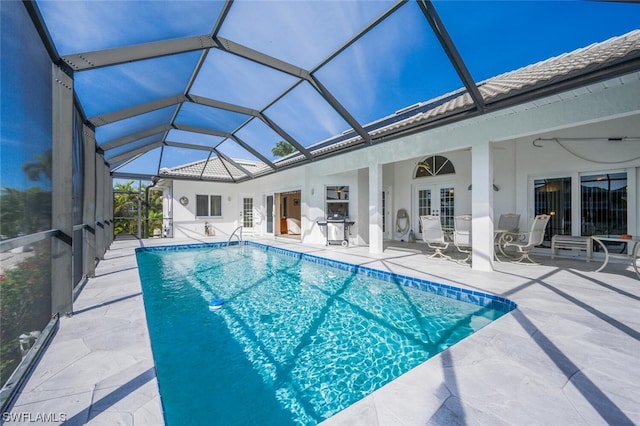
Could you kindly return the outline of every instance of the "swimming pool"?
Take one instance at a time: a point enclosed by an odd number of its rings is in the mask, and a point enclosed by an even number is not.
[[[165,416],[167,424],[249,424],[272,425],[316,424],[348,406],[513,309],[516,305],[507,299],[303,254],[250,242],[225,248],[218,244],[141,248],[136,251],[149,329]],[[220,310],[210,311],[209,302],[215,299],[225,300]]]

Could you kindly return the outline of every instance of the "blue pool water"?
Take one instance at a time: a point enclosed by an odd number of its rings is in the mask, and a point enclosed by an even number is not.
[[[253,243],[225,247],[209,245],[137,249],[137,256],[148,323],[166,421],[168,425],[203,424],[238,425],[311,425],[326,419],[501,316],[516,306],[508,300],[489,295],[300,254]],[[210,310],[210,301],[225,300],[220,309]]]

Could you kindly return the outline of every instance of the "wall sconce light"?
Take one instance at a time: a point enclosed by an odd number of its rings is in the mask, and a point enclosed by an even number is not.
[[[233,199],[232,198],[231,196],[228,196],[227,199],[229,202]]]
[[[492,185],[494,191],[497,192],[500,190],[498,186],[495,184]],[[467,189],[470,190],[472,190],[472,184],[470,184]]]
[[[313,187],[312,189],[311,187],[311,191],[310,192],[312,196],[313,196],[315,192]]]

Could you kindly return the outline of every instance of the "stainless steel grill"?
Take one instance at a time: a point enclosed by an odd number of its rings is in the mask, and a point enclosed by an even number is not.
[[[341,245],[346,248],[349,244],[348,236],[349,234],[349,228],[356,223],[345,216],[337,214],[328,216],[325,220],[316,221],[320,227],[325,227],[326,245]]]

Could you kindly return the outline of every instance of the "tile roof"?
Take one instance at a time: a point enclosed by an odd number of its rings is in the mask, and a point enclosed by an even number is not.
[[[544,87],[568,79],[577,74],[582,74],[586,71],[594,71],[606,65],[609,66],[616,62],[640,58],[640,30],[635,30],[626,34],[567,53],[490,78],[478,84],[478,89],[487,105],[502,98]],[[460,89],[419,104],[414,108],[402,113],[403,118],[395,119],[399,114],[386,117],[366,126],[372,136],[379,136],[394,130],[416,126],[423,122],[435,121],[439,117],[448,116],[454,113],[475,108],[473,101],[465,89]],[[354,137],[332,143],[323,142],[318,149],[309,149],[315,154],[329,152],[362,142],[361,138]]]
[[[211,157],[213,158],[201,160],[171,168],[165,168],[160,170],[160,176],[165,177],[179,177],[196,178],[205,180],[210,179],[232,181],[242,180],[248,177],[246,173],[228,160],[218,157]],[[244,160],[237,160],[233,159],[234,163],[241,167],[248,172],[252,174],[260,174],[266,170],[270,170],[264,163],[260,162]]]

